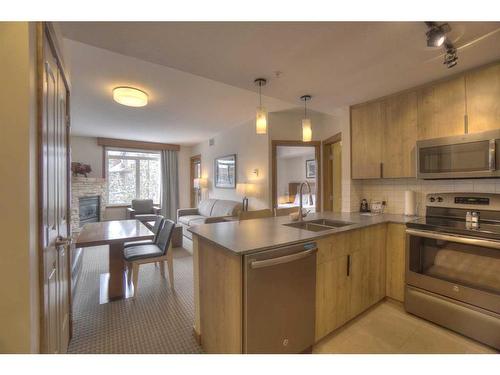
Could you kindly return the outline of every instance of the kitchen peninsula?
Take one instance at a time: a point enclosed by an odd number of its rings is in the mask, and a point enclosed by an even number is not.
[[[194,226],[190,230],[193,234],[195,301],[195,331],[206,353],[249,353],[260,352],[291,353],[311,350],[312,346],[324,337],[387,296],[400,301],[404,300],[404,263],[405,223],[413,219],[400,215],[385,214],[373,216],[364,216],[357,213],[317,213],[304,218],[304,224],[292,223],[288,216]],[[278,257],[265,256],[275,251]],[[252,331],[252,327],[258,327],[259,332]],[[277,305],[285,305],[291,308],[284,308]]]

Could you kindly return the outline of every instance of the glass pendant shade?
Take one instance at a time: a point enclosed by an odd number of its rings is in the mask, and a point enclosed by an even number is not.
[[[259,134],[267,134],[267,115],[266,111],[264,107],[259,107],[257,108],[256,117],[256,133]]]
[[[311,120],[307,118],[306,118],[302,120],[302,141],[305,142],[310,142],[312,139],[312,129]]]

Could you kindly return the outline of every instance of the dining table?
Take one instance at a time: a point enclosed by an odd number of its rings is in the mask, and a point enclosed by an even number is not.
[[[100,275],[100,304],[118,300],[128,298],[133,296],[133,284],[128,282],[124,259],[123,260],[124,244],[127,242],[146,240],[155,238],[153,232],[137,219],[130,220],[117,220],[88,223],[83,226],[75,243],[76,248],[83,248],[106,245],[109,245],[109,272]]]

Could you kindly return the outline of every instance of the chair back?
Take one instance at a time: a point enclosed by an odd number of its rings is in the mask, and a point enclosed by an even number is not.
[[[263,210],[247,211],[241,211],[239,214],[239,220],[244,220],[262,218],[272,217],[273,215],[272,211],[269,209],[261,209]]]
[[[131,203],[131,207],[134,209],[136,214],[150,214],[154,213],[153,206],[153,200],[151,199],[133,199]]]
[[[160,231],[163,226],[164,222],[164,217],[160,215],[158,215],[155,221],[155,223],[152,229],[152,231],[154,234],[153,242],[156,243]]]
[[[286,216],[292,213],[297,212],[298,212],[298,207],[291,207],[287,208],[275,208],[275,216]]]
[[[164,219],[163,224],[156,241],[156,245],[162,250],[163,254],[166,254],[166,250],[167,252],[172,237],[173,231],[175,227],[175,222],[169,219]]]

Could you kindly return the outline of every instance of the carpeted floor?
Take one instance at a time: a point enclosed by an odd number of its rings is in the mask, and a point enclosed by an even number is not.
[[[73,304],[73,336],[67,353],[202,353],[201,347],[195,341],[192,331],[194,317],[193,294],[192,256],[187,251],[181,248],[174,249],[174,262],[175,290],[171,289],[167,280],[161,277],[159,269],[152,264],[141,266],[139,276],[139,293],[137,298],[99,305],[99,275],[108,271],[108,254],[107,245],[84,249],[83,267]]]

